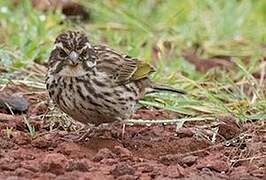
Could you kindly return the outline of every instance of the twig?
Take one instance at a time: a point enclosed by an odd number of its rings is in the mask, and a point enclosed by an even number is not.
[[[201,149],[185,153],[177,155],[180,157],[184,157],[187,156],[192,155],[203,152],[207,152],[207,151],[215,148],[220,146],[222,143],[218,143],[218,144],[206,147],[206,148]]]
[[[263,87],[264,83],[264,80],[266,72],[265,73],[266,63],[264,62],[262,62],[261,67],[261,73],[259,82],[259,86],[262,87]]]
[[[234,163],[242,161],[254,160],[257,159],[266,158],[266,155],[261,155],[263,156],[257,156],[246,158],[234,160],[231,160],[231,162],[235,162]]]
[[[7,85],[6,84],[2,85],[2,86],[0,90],[0,92],[4,91],[4,89],[5,89]]]
[[[162,120],[150,120],[136,119],[132,119],[123,121],[123,123],[128,124],[136,124],[145,125],[149,124],[147,125],[158,124],[176,124],[181,122],[190,121],[196,121],[211,120],[215,120],[215,118],[213,117],[198,117],[196,118],[184,118],[176,119],[168,120],[170,119]]]
[[[0,120],[11,121],[17,120],[18,117],[13,115],[6,114],[2,113],[0,113]]]
[[[4,102],[4,103],[7,107],[13,116],[15,115],[12,109],[8,103]]]
[[[15,84],[19,84],[21,83],[31,87],[41,89],[45,89],[45,84],[41,82],[37,82],[29,80],[14,80],[6,79],[2,79],[2,81],[4,81],[6,83],[11,82]]]

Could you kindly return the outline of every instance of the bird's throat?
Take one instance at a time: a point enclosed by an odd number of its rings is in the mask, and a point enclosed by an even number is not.
[[[82,65],[80,64],[74,65],[76,66],[65,64],[58,64],[58,66],[54,72],[56,72],[54,73],[60,76],[73,77],[77,77],[85,75],[89,73],[88,71],[84,69]]]

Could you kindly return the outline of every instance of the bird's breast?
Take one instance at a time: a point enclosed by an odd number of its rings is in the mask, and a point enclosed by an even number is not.
[[[105,122],[109,120],[113,121],[115,119],[125,119],[130,117],[134,113],[136,104],[138,99],[139,93],[138,87],[134,83],[130,83],[125,85],[121,85],[113,87],[105,76],[96,76],[94,77],[86,75],[88,76],[72,77],[65,77],[61,76],[55,77],[55,76],[48,78],[47,83],[47,87],[50,95],[52,99],[59,107],[63,111],[69,115],[74,119],[81,122],[88,121],[88,123],[93,122],[93,124],[101,118]]]

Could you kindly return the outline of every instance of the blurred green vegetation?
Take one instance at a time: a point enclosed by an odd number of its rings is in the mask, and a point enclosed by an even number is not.
[[[112,48],[143,60],[156,64],[157,72],[151,77],[156,81],[163,82],[187,91],[192,95],[177,97],[173,95],[162,93],[149,96],[142,101],[142,105],[159,107],[177,112],[183,117],[206,116],[231,115],[240,120],[265,119],[266,115],[265,80],[258,79],[254,75],[263,73],[263,59],[266,55],[265,51],[266,33],[266,1],[256,0],[175,0],[171,1],[155,0],[133,0],[80,1],[91,13],[91,18],[86,22],[77,20],[73,21],[64,16],[59,10],[54,10],[43,12],[32,8],[31,1],[22,0],[15,6],[12,1],[0,0],[0,64],[10,71],[19,69],[32,62],[46,62],[54,40],[59,32],[69,29],[76,29],[85,32],[94,43],[105,43]],[[197,71],[195,66],[183,58],[182,53],[192,49],[196,50],[196,55],[202,58],[221,57],[230,57],[234,65],[231,69],[214,69],[204,72]]]

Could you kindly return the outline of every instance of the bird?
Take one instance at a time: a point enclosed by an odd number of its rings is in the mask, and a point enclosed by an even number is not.
[[[104,45],[92,44],[84,32],[70,30],[61,33],[56,37],[53,49],[51,50],[48,62],[48,70],[46,80],[46,87],[53,102],[65,113],[75,120],[84,124],[91,124],[98,126],[104,123],[111,123],[128,119],[133,115],[136,110],[136,106],[139,100],[149,93],[160,91],[169,91],[183,94],[185,92],[154,83],[148,76],[155,71],[155,68],[145,62],[118,52]]]

